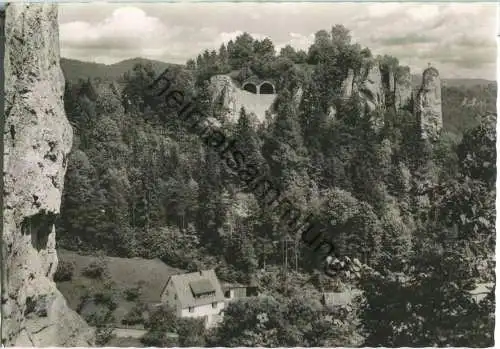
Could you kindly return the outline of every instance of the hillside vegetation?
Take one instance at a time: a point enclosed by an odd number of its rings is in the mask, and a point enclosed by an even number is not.
[[[196,98],[199,108],[218,121],[224,134],[236,143],[244,162],[231,152],[218,152],[212,133],[200,135],[200,131],[186,123],[163,97],[151,95],[146,88],[158,75],[152,64],[137,64],[119,79],[120,87],[90,79],[66,84],[65,109],[75,132],[75,142],[68,163],[61,216],[58,226],[59,246],[82,254],[103,253],[112,257],[158,259],[172,267],[190,271],[213,267],[222,281],[257,284],[265,295],[257,300],[231,304],[219,329],[205,333],[192,324],[177,321],[166,309],[153,314],[148,326],[147,345],[272,346],[376,346],[488,346],[493,344],[493,292],[480,303],[473,302],[468,292],[478,282],[494,280],[492,259],[495,244],[496,114],[484,115],[494,101],[494,85],[469,91],[481,102],[470,107],[462,106],[462,90],[443,90],[445,130],[433,144],[420,138],[420,127],[414,115],[406,110],[379,109],[367,113],[358,95],[344,100],[337,98],[349,68],[358,71],[368,64],[399,67],[395,57],[373,57],[369,49],[352,43],[348,29],[337,25],[329,31],[321,30],[307,53],[287,47],[277,54],[270,39],[256,40],[246,33],[213,52],[207,51],[177,70],[174,86]],[[278,95],[270,118],[258,126],[243,109],[236,124],[225,119],[218,103],[212,103],[207,82],[214,74],[226,74],[238,70],[243,80],[247,74],[276,79]],[[250,175],[240,162],[256,166],[306,216],[325,232],[323,237],[335,245],[334,257],[360,261],[364,268],[358,275],[329,270],[330,277],[324,274],[327,250],[312,250],[283,219],[284,212],[269,206],[247,182]],[[345,318],[319,305],[317,294],[349,287],[362,288],[365,296]],[[305,87],[300,103],[294,101],[293,92],[299,83]],[[165,332],[180,333],[179,342],[172,343]],[[328,112],[334,101],[337,108],[335,119]],[[127,282],[116,275],[117,286]]]
[[[442,78],[442,85],[443,117],[444,129],[460,137],[465,130],[477,125],[476,116],[495,111],[497,87],[496,82],[483,79],[452,79]],[[78,84],[80,80],[86,81],[90,79],[94,81],[121,81],[125,73],[132,71],[136,64],[146,66],[150,65],[157,76],[168,67],[178,67],[178,65],[141,58],[136,58],[123,61],[110,65],[79,61],[73,59],[61,58],[61,65],[67,82],[71,84]],[[261,103],[263,99],[272,99],[266,95],[257,97],[245,91],[241,91],[242,104],[255,106],[251,110],[256,110],[258,115],[264,115],[269,106],[267,102]],[[307,76],[311,74],[314,69],[314,65],[295,63],[295,66]],[[412,85],[415,92],[419,89],[422,82],[422,75],[412,75]],[[228,73],[235,81],[241,81],[240,70],[233,70]],[[476,104],[464,107],[462,103],[464,99],[477,100]],[[227,72],[223,69],[222,74]]]
[[[458,86],[447,86],[442,88],[443,114],[443,121],[445,129],[455,134],[460,135],[465,131],[478,125],[477,115],[485,115],[489,113],[495,113],[496,109],[497,88],[495,83],[491,83],[486,85]]]

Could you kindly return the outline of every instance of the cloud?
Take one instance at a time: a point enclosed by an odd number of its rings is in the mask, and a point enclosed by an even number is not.
[[[204,50],[218,50],[219,46],[246,31],[256,38],[261,39],[268,37],[273,41],[277,50],[289,44],[298,49],[307,49],[314,40],[314,33],[321,29],[329,30],[334,24],[342,24],[351,30],[353,39],[376,54],[391,54],[397,57],[401,63],[422,70],[430,62],[437,66],[443,76],[461,75],[473,77],[494,78],[496,50],[496,21],[495,4],[468,3],[436,4],[402,3],[252,3],[149,3],[141,4],[105,3],[93,4],[60,4],[60,30],[62,55],[71,58],[109,63],[138,56],[177,63],[185,63],[187,59],[195,57]]]
[[[131,58],[125,55],[134,51],[138,53],[144,50],[157,49],[153,52],[162,52],[156,43],[159,43],[158,38],[162,41],[171,39],[181,33],[182,29],[174,26],[169,27],[162,22],[159,18],[149,16],[141,9],[130,5],[125,7],[115,8],[109,16],[96,23],[77,21],[60,24],[60,31],[61,48],[63,56],[67,52],[79,53],[84,56],[91,57],[99,56],[106,57],[106,52],[113,52],[110,56],[110,61],[114,58]],[[123,50],[124,57],[119,56],[119,50]]]
[[[404,36],[400,36],[385,38],[380,38],[373,40],[385,46],[406,45],[411,44],[430,43],[435,41],[435,38],[428,36],[416,33],[411,33]]]
[[[437,18],[440,14],[440,7],[433,4],[420,4],[412,7],[406,12],[413,21],[418,22],[424,22],[433,20]]]
[[[400,12],[401,8],[400,4],[396,3],[379,3],[377,4],[369,4],[367,9],[368,11],[368,16],[372,18],[376,18],[377,17],[381,18]]]
[[[286,38],[279,42],[274,44],[278,54],[281,49],[288,45],[292,46],[297,50],[303,50],[307,52],[309,47],[314,41],[314,33],[307,35],[299,34],[301,33],[290,32]]]

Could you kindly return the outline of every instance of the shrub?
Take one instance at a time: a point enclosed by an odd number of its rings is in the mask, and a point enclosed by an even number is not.
[[[65,261],[59,261],[57,269],[54,275],[54,281],[57,282],[70,281],[72,280],[73,272],[75,267],[74,263]]]
[[[113,311],[108,309],[102,308],[97,308],[91,313],[87,314],[83,316],[85,320],[90,326],[95,326],[93,327],[100,328],[105,327],[109,325],[112,325],[115,319],[113,315]]]
[[[107,265],[104,259],[105,258],[99,258],[98,260],[91,263],[83,270],[82,274],[87,277],[95,279],[102,279],[108,274]]]
[[[177,332],[179,336],[179,346],[184,347],[204,347],[206,343],[205,342],[205,334],[204,319],[194,319],[184,318],[178,320],[177,327]]]
[[[175,313],[175,309],[170,307],[166,305],[162,305],[162,306],[152,311],[149,317],[148,321],[145,322],[145,328],[152,331],[175,332],[178,319]]]
[[[83,317],[87,323],[91,326],[97,327],[101,327],[107,324],[109,311],[102,308],[95,310],[94,312],[83,315]]]
[[[104,346],[113,338],[114,338],[113,330],[114,330],[112,326],[108,325],[100,327],[96,327],[96,339],[95,341],[97,346]]]
[[[140,295],[140,287],[132,287],[134,288],[129,288],[124,291],[125,295],[125,299],[128,301],[133,301],[137,300]]]
[[[122,319],[122,324],[127,325],[135,325],[137,324],[144,323],[143,310],[141,306],[136,306],[126,315],[124,319]]]
[[[114,311],[117,307],[117,303],[115,299],[114,295],[112,292],[108,291],[109,292],[99,292],[94,295],[94,302],[97,304],[101,304],[107,306],[109,310]]]
[[[142,340],[143,344],[150,346],[159,346],[164,347],[168,346],[197,347],[203,347],[205,344],[205,334],[204,319],[191,319],[177,318],[173,309],[163,305],[152,313],[149,320],[145,324],[145,328],[149,330]]]

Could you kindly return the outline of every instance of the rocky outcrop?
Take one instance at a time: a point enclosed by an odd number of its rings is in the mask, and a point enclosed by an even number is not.
[[[63,104],[64,79],[60,66],[57,7],[52,4],[11,3],[7,5],[6,12],[5,82],[6,98],[5,110],[7,135],[5,136],[4,183],[3,269],[5,276],[2,292],[2,341],[7,346],[93,346],[93,333],[82,318],[70,309],[53,281],[53,276],[58,264],[56,246],[54,222],[59,213],[68,153],[72,143],[72,129],[65,115]]]
[[[365,70],[364,77],[359,87],[359,92],[366,104],[367,109],[371,112],[375,110],[379,107],[385,107],[385,95],[382,80],[382,76],[380,68],[378,64],[374,63],[366,67]]]
[[[259,122],[263,122],[266,117],[266,111],[270,110],[273,103],[276,97],[274,94],[255,94],[241,89],[235,85],[230,77],[226,75],[216,75],[212,77],[211,76],[209,88],[212,101],[221,106],[224,114],[223,116],[229,120],[234,121],[238,119],[241,108],[244,107],[247,112],[255,114]]]
[[[221,75],[216,75],[211,78],[210,83],[210,93],[212,97],[212,102],[216,103],[220,103],[225,110],[225,116],[232,120],[238,117],[238,110],[236,104],[236,92],[234,84],[229,76]]]
[[[372,112],[378,109],[396,108],[396,110],[409,107],[411,105],[412,93],[411,76],[409,68],[399,66],[395,67],[381,64],[378,60],[374,59],[365,63],[359,74],[355,74],[353,69],[349,69],[346,79],[342,82],[340,96],[343,99],[348,99],[354,95],[358,95],[364,103],[367,111]]]
[[[342,94],[342,98],[347,99],[351,97],[353,92],[354,77],[354,73],[353,69],[349,69],[348,72],[346,79],[342,82],[341,92]]]
[[[394,96],[395,104],[396,109],[410,108],[412,101],[412,79],[410,69],[409,67],[399,67],[399,68],[395,76]]]
[[[433,67],[428,67],[423,73],[422,85],[417,95],[415,103],[415,114],[418,119],[420,124],[421,136],[424,139],[434,140],[438,137],[443,125],[442,116],[441,87],[441,83],[438,70]]]
[[[298,109],[302,100],[304,92],[304,91],[301,85],[294,90],[293,97],[293,99],[295,104],[295,108]]]
[[[412,86],[412,77],[409,67],[388,64],[376,59],[367,59],[360,70],[348,69],[345,79],[341,82],[337,93],[332,99],[326,111],[329,119],[334,120],[341,105],[352,97],[359,98],[363,110],[368,113],[389,109],[397,111],[404,109],[413,112],[420,120],[422,137],[435,139],[442,127],[441,96],[439,73],[435,68],[429,68],[424,73],[422,86],[416,95]],[[240,88],[232,81],[231,77],[224,75],[216,75],[211,78],[210,85],[212,100],[222,105],[226,118],[234,121],[238,119],[240,110],[243,106],[247,112],[255,114],[258,122],[263,122],[266,118],[266,113],[271,110],[276,95],[260,95],[251,93]],[[379,129],[384,125],[383,113],[372,113],[374,127]],[[300,87],[293,91],[295,106],[299,106],[304,90]]]
[[[387,87],[389,92],[392,94],[395,92],[395,75],[394,70],[390,69],[388,72],[388,83],[387,81],[388,86]]]

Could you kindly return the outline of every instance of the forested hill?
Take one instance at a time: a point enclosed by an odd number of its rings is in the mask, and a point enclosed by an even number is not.
[[[95,78],[107,78],[115,80],[121,78],[125,72],[132,70],[135,64],[145,64],[152,63],[154,71],[161,71],[170,66],[180,66],[177,64],[169,63],[161,61],[138,57],[125,60],[110,65],[99,63],[82,61],[74,59],[65,58],[61,58],[61,64],[66,80],[75,83],[80,79]],[[450,87],[461,87],[486,86],[497,83],[492,80],[467,78],[442,78],[443,85]],[[415,73],[412,77],[412,86],[417,87],[421,85],[422,76]]]
[[[77,60],[65,58],[62,58],[60,63],[66,80],[73,83],[78,83],[79,79],[87,80],[88,78],[93,79],[98,79],[110,81],[115,81],[121,79],[126,72],[131,71],[136,64],[151,64],[154,71],[158,74],[168,67],[177,65],[158,61],[141,58],[132,58],[109,65],[91,62],[85,62]]]
[[[442,100],[443,120],[444,128],[449,131],[455,134],[460,135],[465,131],[472,128],[477,125],[477,115],[483,115],[496,112],[497,86],[495,81],[488,84],[463,86],[465,85],[455,86],[448,85],[442,88]]]
[[[442,78],[442,93],[444,129],[460,135],[466,130],[476,125],[475,116],[496,111],[496,82],[483,79],[450,79]],[[80,61],[72,59],[62,58],[61,64],[67,83],[72,84],[78,84],[80,80],[95,79],[102,81],[120,81],[126,72],[130,72],[137,64],[145,66],[150,64],[156,76],[169,67],[180,67],[178,65],[142,58],[133,58],[109,65]],[[412,75],[412,88],[417,91],[422,82],[422,75]],[[469,101],[471,103],[464,103],[464,99]]]
[[[90,79],[66,83],[65,111],[75,130],[75,140],[68,162],[60,220],[57,227],[60,247],[82,253],[101,251],[113,257],[159,258],[172,267],[190,271],[214,268],[222,281],[258,285],[267,298],[229,307],[222,325],[206,339],[209,346],[355,346],[354,333],[361,332],[366,346],[492,346],[492,294],[481,304],[472,303],[468,292],[477,282],[494,281],[496,150],[496,114],[483,114],[494,103],[494,87],[473,89],[465,103],[461,90],[443,90],[443,115],[450,128],[431,140],[421,138],[422,125],[409,108],[368,108],[359,94],[346,94],[346,80],[364,78],[365,73],[407,73],[394,56],[374,57],[369,49],[351,42],[349,30],[337,25],[330,30],[320,30],[307,53],[288,46],[278,53],[270,39],[258,40],[246,33],[215,50],[204,52],[186,63],[172,84],[191,96],[197,96],[198,107],[220,124],[220,131],[236,144],[239,154],[217,150],[210,131],[204,133],[184,122],[172,105],[144,89],[157,78],[157,68],[142,62],[121,77],[120,87]],[[365,267],[366,273],[324,275],[325,250],[314,251],[283,223],[284,212],[270,205],[248,184],[248,168],[240,168],[241,163],[254,165],[303,214],[324,230],[323,238],[335,245],[338,258],[349,257]],[[209,78],[238,70],[241,82],[252,76],[274,79],[278,91],[271,115],[258,126],[243,108],[236,123],[226,120],[220,103],[211,99]],[[363,288],[366,301],[340,325],[325,314],[312,295],[351,287]],[[383,98],[386,91],[365,81],[359,82],[367,99]],[[166,346],[161,336],[154,345]]]

